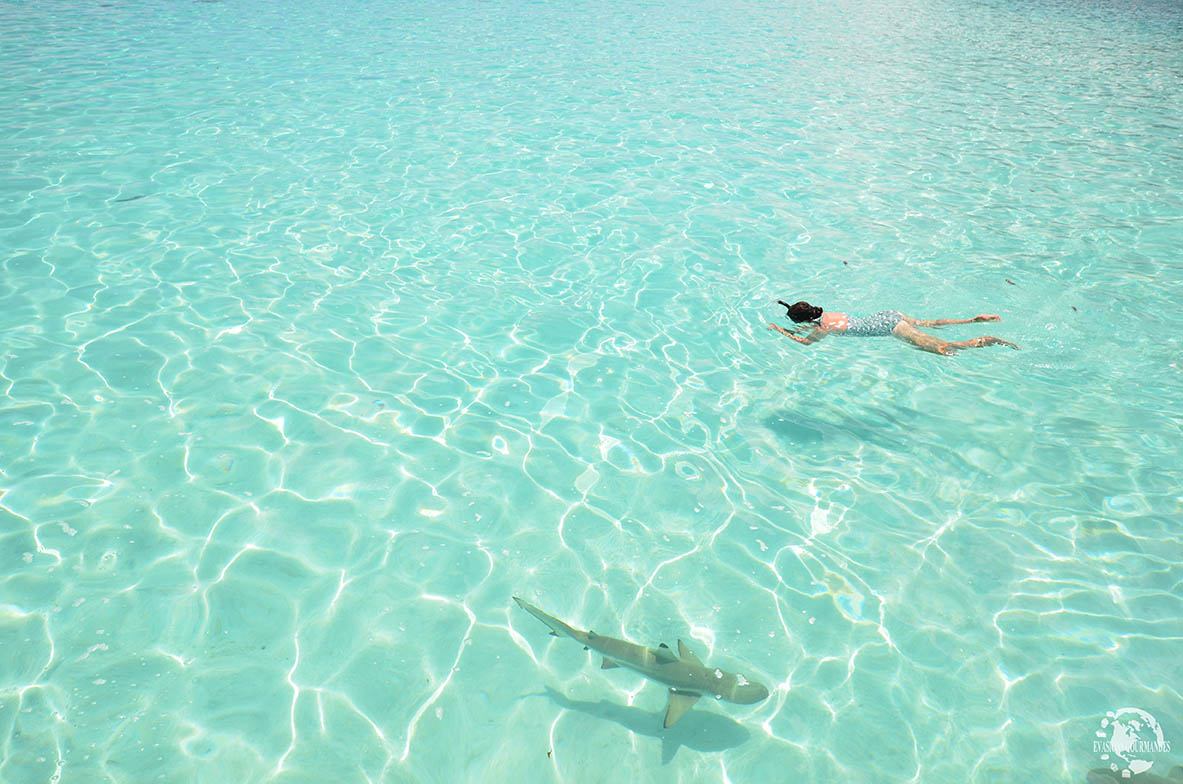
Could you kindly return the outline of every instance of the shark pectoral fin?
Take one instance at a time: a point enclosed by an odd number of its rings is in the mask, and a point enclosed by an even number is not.
[[[549,636],[553,636],[557,637],[560,636],[557,632],[553,631],[548,632]]]
[[[621,666],[605,657],[601,665],[601,669],[608,669],[617,668]]]
[[[700,697],[700,694],[669,689],[669,702],[663,727],[668,728],[674,725],[686,712],[690,710]]]
[[[700,659],[695,655],[680,638],[678,641],[678,647],[679,657],[683,660],[701,667],[704,666]]]

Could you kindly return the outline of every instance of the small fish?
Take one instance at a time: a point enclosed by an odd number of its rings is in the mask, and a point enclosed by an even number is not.
[[[129,202],[145,198],[147,194],[142,194],[113,200],[114,203],[118,203]]]
[[[1013,281],[1008,278],[1004,280],[1007,281],[1005,282],[1011,285],[1018,285],[1013,282]]]

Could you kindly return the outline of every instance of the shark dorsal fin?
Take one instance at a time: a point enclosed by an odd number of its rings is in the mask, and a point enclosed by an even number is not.
[[[655,655],[656,662],[660,664],[669,664],[676,663],[678,660],[668,646],[663,643],[656,649],[652,649]]]
[[[678,641],[678,647],[679,657],[684,661],[701,667],[704,666],[702,662],[688,647],[680,638]]]
[[[664,643],[659,643],[659,647],[664,649],[668,649],[669,647],[668,645],[663,642]]]
[[[605,657],[601,665],[601,669],[609,669],[616,668],[620,666],[616,662],[612,661]]]
[[[669,693],[669,702],[663,727],[668,728],[674,725],[698,700],[701,696],[695,693],[682,691],[670,688]]]

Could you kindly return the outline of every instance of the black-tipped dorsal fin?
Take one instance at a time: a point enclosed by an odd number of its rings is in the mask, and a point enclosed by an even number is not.
[[[663,642],[664,643],[659,643],[659,647],[664,649],[668,649],[669,647],[668,645]]]
[[[601,669],[611,669],[621,666],[605,657],[601,665]]]
[[[700,695],[694,693],[671,689],[669,689],[669,702],[664,723],[665,729],[673,726],[699,699]]]
[[[701,667],[704,666],[702,662],[688,647],[680,638],[678,641],[678,648],[679,656],[682,660],[696,665]]]
[[[660,664],[669,664],[676,663],[678,660],[668,646],[663,643],[656,649],[650,649],[654,652],[656,662]]]

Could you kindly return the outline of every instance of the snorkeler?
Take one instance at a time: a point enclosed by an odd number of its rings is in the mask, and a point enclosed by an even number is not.
[[[814,330],[804,338],[771,322],[768,326],[802,344],[812,344],[829,334],[865,337],[893,335],[914,345],[923,350],[944,355],[950,355],[961,349],[997,345],[1005,345],[1017,350],[1019,346],[1009,341],[989,335],[964,341],[952,342],[941,340],[922,331],[916,327],[940,327],[945,325],[1001,321],[998,315],[984,314],[968,319],[951,319],[921,320],[909,317],[896,310],[887,310],[868,316],[854,316],[839,312],[829,312],[803,301],[790,305],[778,299],[778,304],[786,307],[788,316],[796,323],[812,326]]]

